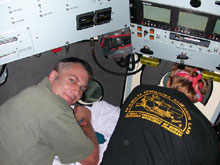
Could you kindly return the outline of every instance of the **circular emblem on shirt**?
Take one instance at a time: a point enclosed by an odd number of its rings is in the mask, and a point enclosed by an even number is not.
[[[125,111],[126,113],[125,117],[127,118],[131,117],[135,118],[139,118],[145,120],[155,123],[161,126],[161,127],[174,134],[181,137],[184,133],[189,134],[190,134],[192,122],[191,124],[190,120],[191,122],[191,117],[188,111],[185,106],[181,102],[176,99],[174,99],[164,93],[152,90],[147,90],[142,93],[140,93],[134,97],[128,105]]]

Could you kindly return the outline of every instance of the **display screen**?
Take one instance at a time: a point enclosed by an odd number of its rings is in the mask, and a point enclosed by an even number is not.
[[[213,33],[220,34],[220,20],[217,20],[216,24],[215,25]]]
[[[168,24],[170,23],[170,19],[171,11],[168,9],[156,7],[147,5],[143,5],[143,12],[144,10],[143,15],[144,19],[148,19],[161,22],[168,23]]]
[[[184,12],[180,12],[179,14],[178,25],[181,26],[189,28],[198,30],[203,31],[205,31],[206,26],[208,21],[208,17],[193,14]]]

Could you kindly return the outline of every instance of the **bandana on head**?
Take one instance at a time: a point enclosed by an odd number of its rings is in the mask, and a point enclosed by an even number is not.
[[[202,100],[202,96],[200,91],[199,88],[195,89],[196,85],[201,78],[202,77],[201,73],[198,69],[194,69],[194,70],[198,75],[195,77],[190,76],[190,74],[184,70],[177,70],[176,75],[181,76],[179,77],[184,77],[191,81],[192,81],[192,86],[194,89],[196,93],[197,100],[201,102]],[[203,87],[203,83],[199,83],[199,87],[201,88]]]

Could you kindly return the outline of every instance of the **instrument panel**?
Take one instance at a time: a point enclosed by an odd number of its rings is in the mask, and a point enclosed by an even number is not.
[[[147,1],[136,0],[136,1],[131,0],[131,20],[132,42],[135,52],[141,53],[149,57],[162,59],[194,66],[214,71],[220,71],[220,15],[218,11],[220,11],[220,6],[215,4],[215,0],[204,5],[202,1],[200,7],[193,7],[190,2],[185,0],[177,3],[176,1],[162,1],[157,0]],[[184,7],[180,7],[181,3],[183,3]]]
[[[71,44],[80,41],[89,39],[103,34],[121,29],[130,26],[129,7],[129,0],[61,0],[7,0],[0,0],[0,17],[1,21],[0,32],[0,65],[4,64],[30,56],[34,55],[53,49]]]

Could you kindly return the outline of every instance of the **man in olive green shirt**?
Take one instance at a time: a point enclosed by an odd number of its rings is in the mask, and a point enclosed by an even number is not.
[[[72,57],[60,61],[49,75],[41,82],[24,90],[4,103],[0,108],[0,164],[5,165],[36,165],[43,165],[52,164],[55,154],[59,157],[62,163],[80,162],[85,165],[97,164],[99,159],[98,152],[98,144],[97,139],[90,122],[90,111],[83,107],[77,107],[75,117],[70,105],[75,103],[81,98],[82,94],[86,89],[88,82],[92,75],[91,67],[84,60]],[[83,118],[86,121],[80,126],[77,122]]]

